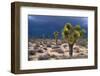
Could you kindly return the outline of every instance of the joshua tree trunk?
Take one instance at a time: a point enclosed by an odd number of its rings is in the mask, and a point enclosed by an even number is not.
[[[55,42],[56,40],[56,44],[57,46],[58,39],[56,37]]]
[[[73,52],[73,44],[69,44],[69,54],[72,58]]]

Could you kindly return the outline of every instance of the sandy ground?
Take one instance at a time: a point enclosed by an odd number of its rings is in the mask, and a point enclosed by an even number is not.
[[[69,55],[69,50],[70,52],[69,48],[68,43],[65,43],[60,40],[59,39],[57,44],[56,46],[55,40],[49,40],[51,39],[44,40],[40,39],[37,39],[29,41],[28,46],[29,44],[28,49],[28,59],[29,61],[34,60],[49,60],[64,59],[70,59],[83,58],[87,58],[88,56],[88,51],[86,47],[78,45],[75,44],[73,47],[73,55],[71,58]]]

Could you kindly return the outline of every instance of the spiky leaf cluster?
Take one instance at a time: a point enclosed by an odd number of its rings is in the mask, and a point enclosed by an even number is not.
[[[69,23],[65,24],[65,25],[62,32],[62,37],[66,39],[69,44],[74,44],[76,41],[78,39],[84,35],[85,31],[84,29],[81,29],[80,25],[73,26]]]

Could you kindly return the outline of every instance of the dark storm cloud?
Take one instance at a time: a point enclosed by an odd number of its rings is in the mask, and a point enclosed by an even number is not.
[[[88,24],[88,18],[86,17],[78,17],[64,16],[49,16],[35,15],[29,15],[28,18],[28,35],[29,37],[33,37],[37,38],[40,37],[41,38],[43,36],[47,37],[50,36],[48,37],[53,38],[53,32],[57,31],[60,32],[61,32],[61,31],[66,23],[70,23],[74,26],[78,24],[87,31],[88,31],[88,26],[87,28]]]

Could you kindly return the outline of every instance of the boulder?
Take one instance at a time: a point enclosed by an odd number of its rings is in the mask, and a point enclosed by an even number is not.
[[[68,45],[63,45],[64,48],[68,47]]]
[[[45,50],[47,50],[47,47],[42,48]]]
[[[61,40],[58,40],[57,45],[61,45],[62,44]]]
[[[79,47],[74,47],[73,49],[75,53],[79,53],[80,51]]]
[[[65,52],[61,49],[59,48],[55,49],[53,49],[52,52],[63,53]]]
[[[57,49],[61,47],[57,45],[55,45],[51,47],[53,48],[51,49]]]
[[[47,47],[51,47],[51,44],[47,44]]]
[[[36,51],[30,50],[32,51],[28,51],[28,55],[35,55],[36,53]]]
[[[47,54],[41,54],[40,56],[39,54],[38,60],[46,60],[50,59],[50,56]]]
[[[34,50],[34,47],[30,46],[32,47],[28,47],[28,49],[29,51]]]
[[[41,49],[37,49],[37,52],[40,53],[44,53],[44,50]]]
[[[79,56],[85,56],[85,54],[84,53],[80,53]]]

